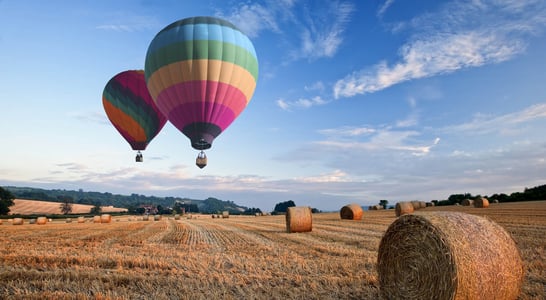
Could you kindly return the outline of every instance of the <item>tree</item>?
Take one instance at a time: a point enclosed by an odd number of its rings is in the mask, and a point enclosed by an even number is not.
[[[73,198],[69,196],[58,196],[57,198],[62,201],[60,207],[62,214],[68,214],[72,212],[72,208]]]
[[[7,190],[0,187],[0,215],[7,215],[10,211],[9,207],[14,205],[13,199],[15,198],[11,192]]]
[[[380,207],[381,206],[385,209],[387,209],[387,206],[389,201],[387,200],[380,200],[379,203]]]
[[[101,202],[100,201],[96,201],[98,202],[95,202],[93,207],[91,208],[90,213],[91,214],[100,214],[102,210],[101,206]]]
[[[274,209],[274,213],[286,213],[288,207],[292,207],[296,206],[294,202],[291,200],[287,200],[289,201],[281,202],[276,204]]]

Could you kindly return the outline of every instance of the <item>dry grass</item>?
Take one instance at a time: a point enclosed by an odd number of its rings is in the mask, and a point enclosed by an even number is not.
[[[14,199],[14,205],[10,207],[10,214],[20,214],[24,215],[37,214],[62,214],[60,207],[61,203],[57,202],[53,202],[32,200]],[[89,213],[93,205],[76,204],[72,204],[72,214],[84,214]],[[101,211],[105,213],[120,212],[125,212],[128,210],[124,208],[117,208],[110,206],[102,206]]]
[[[232,216],[228,219],[206,217],[189,219],[164,218],[160,221],[128,221],[129,217],[122,217],[118,223],[102,224],[54,221],[42,226],[28,224],[13,226],[7,221],[0,228],[0,298],[7,299],[380,299],[378,277],[376,266],[379,243],[388,226],[397,218],[391,210],[367,211],[361,221],[341,220],[338,212],[313,215],[313,232],[287,234],[284,216],[243,217]],[[546,239],[546,201],[508,204],[491,204],[487,210],[470,207],[427,207],[422,211],[459,211],[488,217],[502,226],[513,236],[522,255],[526,272],[519,300],[546,299]]]

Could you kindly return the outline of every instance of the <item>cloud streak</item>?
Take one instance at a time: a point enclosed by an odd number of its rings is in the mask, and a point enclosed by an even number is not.
[[[438,12],[417,17],[406,24],[396,26],[414,30],[412,38],[399,49],[399,61],[391,64],[385,61],[380,62],[374,66],[350,74],[334,83],[333,94],[336,99],[376,92],[406,81],[451,73],[458,70],[503,62],[509,60],[526,50],[525,34],[540,31],[545,27],[545,9],[543,4],[539,4],[535,1],[474,1],[472,2],[455,2],[446,6]]]

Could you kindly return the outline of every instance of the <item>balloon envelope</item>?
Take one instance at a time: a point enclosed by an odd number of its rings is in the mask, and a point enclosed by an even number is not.
[[[157,107],[154,102],[147,88],[143,70],[132,70],[122,72],[113,77],[106,85],[104,89],[102,98],[105,111],[110,121],[127,142],[129,143],[133,150],[145,150],[149,142],[158,134],[165,124],[167,120]]]
[[[210,148],[213,140],[231,124],[247,106],[254,92],[258,75],[258,62],[254,47],[248,37],[232,24],[222,19],[211,17],[193,17],[180,20],[167,26],[156,35],[150,44],[147,52],[145,64],[145,75],[148,88],[158,107],[175,127],[190,139],[193,148],[201,150]]]

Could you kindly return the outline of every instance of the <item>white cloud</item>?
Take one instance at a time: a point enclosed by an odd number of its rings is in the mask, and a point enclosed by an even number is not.
[[[329,101],[325,100],[321,97],[319,96],[314,96],[316,97],[308,98],[301,98],[297,100],[293,101],[287,101],[283,99],[278,99],[276,102],[279,107],[284,110],[288,111],[292,111],[293,108],[304,109],[310,108],[310,107],[314,106],[327,104]]]
[[[377,16],[381,18],[386,12],[389,7],[394,3],[394,0],[386,0],[384,4],[379,8],[377,12]]]
[[[476,114],[473,120],[469,122],[445,127],[440,131],[453,133],[454,132],[464,132],[468,134],[488,134],[496,132],[498,133],[507,132],[511,132],[516,129],[514,126],[540,119],[546,118],[546,103],[539,103],[541,104],[536,104],[519,111],[499,116],[490,116],[482,114]]]
[[[270,30],[274,32],[280,32],[279,26],[277,23],[277,18],[276,14],[278,10],[271,7],[265,6],[258,4],[244,4],[233,10],[230,15],[224,16],[220,14],[219,16],[227,19],[239,28],[243,32],[250,37],[257,37],[262,30]],[[284,2],[290,4],[290,3],[286,1]]]
[[[419,16],[410,21],[396,26],[400,30],[410,30],[411,39],[399,49],[400,61],[389,64],[386,60],[348,75],[336,82],[333,92],[335,98],[350,97],[357,95],[376,92],[405,81],[450,73],[458,70],[502,62],[508,60],[526,50],[526,34],[541,32],[546,24],[546,6],[543,1],[529,0],[531,1],[480,1],[450,2],[437,11]]]
[[[295,54],[295,58],[301,58],[314,59],[322,57],[331,57],[335,55],[343,40],[343,34],[349,21],[351,16],[355,9],[351,3],[334,1],[329,3],[330,5],[321,11],[328,15],[317,18],[308,18],[309,24],[303,30],[301,36],[301,49]]]
[[[324,129],[317,131],[321,134],[326,136],[338,138],[341,137],[353,137],[372,134],[376,132],[376,129],[368,127],[360,127],[342,126],[344,127],[328,129]]]
[[[524,50],[524,46],[518,40],[509,40],[490,32],[483,32],[471,31],[462,33],[441,35],[426,39],[418,40],[401,48],[401,62],[388,66],[386,62],[381,62],[369,70],[355,72],[336,82],[334,89],[334,98],[351,97],[356,95],[376,92],[405,81],[453,72],[460,69],[505,61]]]

